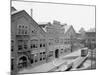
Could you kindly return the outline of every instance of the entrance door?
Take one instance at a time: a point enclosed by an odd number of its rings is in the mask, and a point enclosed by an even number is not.
[[[59,56],[59,49],[56,49],[55,52],[55,58],[58,58]]]

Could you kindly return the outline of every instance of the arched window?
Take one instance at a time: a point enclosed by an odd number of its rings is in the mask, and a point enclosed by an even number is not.
[[[19,58],[18,67],[18,68],[22,68],[27,67],[27,61],[28,63],[27,58],[26,56],[23,56]]]

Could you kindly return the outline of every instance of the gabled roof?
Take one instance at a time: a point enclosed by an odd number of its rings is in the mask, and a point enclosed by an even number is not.
[[[33,19],[29,14],[26,14],[28,13],[24,10],[20,10],[22,11],[15,11],[11,13],[11,20],[13,20],[13,18],[21,16],[24,16],[28,18],[27,20],[35,27],[37,27],[40,31],[41,35],[42,33],[44,37],[46,34],[44,30],[40,27],[39,27],[38,23],[34,20]]]
[[[18,11],[13,7],[11,7],[11,12]]]
[[[71,25],[67,25],[66,27],[65,25],[65,33],[70,29]]]
[[[68,25],[66,26],[65,27],[65,34],[72,28],[74,30],[75,34],[76,32],[73,27],[72,25]]]

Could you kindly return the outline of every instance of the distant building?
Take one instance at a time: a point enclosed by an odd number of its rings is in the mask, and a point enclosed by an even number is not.
[[[87,31],[83,31],[82,33],[77,34],[78,38],[80,39],[80,43],[84,45],[84,47],[89,47],[87,48],[92,49],[96,48],[96,35],[95,28],[93,28]]]
[[[53,23],[54,24],[48,23],[48,25],[46,27],[46,32],[49,34],[57,34],[55,35],[59,34],[58,35],[60,34],[64,34],[65,30],[64,28],[60,23],[60,22],[54,20]]]
[[[96,32],[85,32],[85,46],[89,48],[90,49],[95,49],[96,47]]]
[[[70,51],[73,52],[75,50],[76,46],[74,45],[77,45],[77,40],[76,33],[72,25],[67,26],[64,28],[66,29],[65,32],[66,43],[67,41],[70,46]]]

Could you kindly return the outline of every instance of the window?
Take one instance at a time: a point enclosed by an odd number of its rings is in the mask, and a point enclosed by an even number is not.
[[[43,47],[45,47],[45,44],[43,44]]]
[[[33,39],[32,41],[31,39],[31,43],[30,47],[33,48],[38,48],[38,40],[37,39]]]
[[[32,48],[32,44],[31,43],[30,48]]]
[[[42,44],[40,44],[40,47],[42,47]]]
[[[25,27],[23,26],[22,26],[23,28]]]
[[[11,40],[11,51],[15,50],[14,49],[14,40]]]
[[[19,24],[19,28],[21,28],[21,26]]]
[[[36,35],[37,33],[37,31],[35,30],[33,30],[31,31],[33,35]]]
[[[33,59],[31,59],[31,65],[33,63]]]
[[[36,62],[38,62],[38,53],[36,53],[35,55],[34,53],[35,61]]]
[[[13,51],[14,50],[14,46],[11,46],[11,51]]]
[[[25,30],[25,34],[27,34],[27,30]]]
[[[63,49],[61,49],[61,53],[63,53]]]
[[[32,54],[31,57],[30,61],[32,65],[33,62],[34,64],[34,54]]]
[[[35,44],[33,44],[32,48],[36,48]]]
[[[42,59],[42,51],[40,54],[40,62]]]
[[[22,34],[24,34],[24,30],[22,30]]]
[[[45,52],[42,53],[45,54]]]
[[[17,30],[18,35],[21,34],[22,30],[22,26],[20,25],[18,25]]]
[[[44,51],[43,53],[43,60],[47,59],[46,58],[46,55]]]
[[[11,59],[11,70],[15,69],[14,68],[14,62],[13,64],[14,60],[15,59]]]
[[[27,29],[27,26],[24,27]]]
[[[49,45],[51,45],[51,42],[49,42]]]
[[[24,49],[27,49],[27,45],[24,45]]]
[[[18,45],[18,50],[22,50],[22,48],[23,50],[22,45]]]
[[[33,30],[32,33],[34,32]]]
[[[23,48],[23,40],[18,40],[18,50],[22,50]]]
[[[59,43],[59,39],[57,39],[56,38],[55,43]]]

